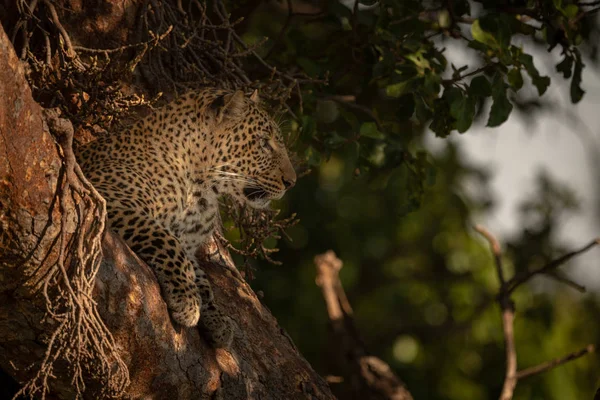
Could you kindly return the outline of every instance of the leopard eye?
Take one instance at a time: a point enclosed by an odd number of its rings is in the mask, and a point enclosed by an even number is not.
[[[273,149],[268,138],[264,138],[260,139],[260,144],[263,149],[267,151],[271,151]]]

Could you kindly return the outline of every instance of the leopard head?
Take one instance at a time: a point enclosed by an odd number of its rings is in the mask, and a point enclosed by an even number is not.
[[[213,180],[217,181],[222,191],[232,196],[240,202],[256,208],[264,208],[273,200],[281,198],[296,182],[296,173],[291,163],[278,125],[260,105],[257,90],[250,96],[245,96],[241,90],[233,93],[224,93],[216,96],[210,105],[214,120],[211,168]]]

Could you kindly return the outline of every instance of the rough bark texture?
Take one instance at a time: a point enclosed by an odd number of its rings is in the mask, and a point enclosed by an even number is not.
[[[326,382],[313,371],[267,309],[261,303],[248,285],[217,263],[207,262],[205,266],[214,288],[217,302],[238,323],[232,351],[216,350],[209,347],[196,329],[174,328],[153,273],[114,235],[107,233],[103,241],[103,262],[96,281],[95,297],[100,313],[114,336],[122,357],[129,369],[131,382],[125,396],[132,398],[171,398],[184,399],[213,398],[236,399],[333,399]],[[58,147],[48,131],[39,106],[33,101],[23,70],[4,31],[0,28],[0,367],[20,382],[30,379],[45,351],[44,339],[53,321],[43,319],[45,310],[43,297],[36,286],[56,257],[55,242],[58,232],[59,210],[54,205],[62,165]],[[68,371],[59,368],[55,371],[57,378],[53,384],[53,395],[60,398],[70,398]]]

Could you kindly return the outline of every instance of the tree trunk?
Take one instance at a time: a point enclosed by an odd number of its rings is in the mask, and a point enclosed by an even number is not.
[[[117,349],[129,372],[130,383],[123,398],[187,399],[210,398],[239,399],[333,399],[325,380],[315,373],[265,306],[261,304],[250,287],[221,265],[206,261],[205,268],[215,290],[216,302],[236,321],[237,329],[231,350],[215,350],[208,346],[196,329],[174,328],[152,271],[135,256],[118,237],[107,231],[102,242],[103,260],[95,282],[94,299],[101,316],[114,338]],[[57,238],[60,230],[61,208],[55,205],[64,167],[61,158],[61,150],[50,133],[40,107],[32,98],[31,91],[24,77],[24,68],[18,59],[6,34],[0,28],[0,367],[22,384],[34,376],[47,348],[48,331],[57,323],[46,316],[45,300],[40,289],[40,283],[59,255]],[[55,369],[49,398],[72,398],[70,365],[58,365]],[[98,377],[86,376],[92,390]],[[69,218],[70,233],[78,220]],[[225,263],[232,263],[226,256]]]

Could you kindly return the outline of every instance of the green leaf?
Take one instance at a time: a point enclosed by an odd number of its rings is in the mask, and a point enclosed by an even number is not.
[[[319,121],[323,123],[328,124],[332,123],[339,117],[340,113],[338,104],[334,101],[330,100],[317,100],[316,109],[316,116]]]
[[[492,84],[492,97],[493,101],[487,125],[489,127],[495,127],[500,125],[506,121],[511,112],[513,107],[507,97],[506,88],[503,78],[501,74],[496,74],[496,75]]]
[[[395,66],[395,68],[392,68],[393,72],[392,79],[389,83],[410,82],[417,79],[417,71],[414,64],[403,65]]]
[[[563,77],[567,79],[571,77],[572,68],[573,64],[573,58],[569,56],[565,56],[565,57],[556,67],[557,72],[561,72],[563,75]]]
[[[518,60],[525,68],[532,80],[532,82],[536,87],[540,96],[544,94],[548,87],[550,83],[550,78],[546,77],[540,75],[537,69],[534,65],[532,56],[528,54],[522,54],[518,56]]]
[[[440,28],[446,29],[450,27],[452,22],[452,20],[450,14],[447,10],[443,10],[438,13],[438,24]]]
[[[469,95],[483,98],[488,97],[492,95],[492,91],[490,83],[488,79],[484,75],[479,75],[472,79],[470,83],[468,91]]]
[[[488,46],[475,40],[471,40],[473,41],[470,41],[467,47],[481,52],[485,54],[488,50]]]
[[[503,51],[509,47],[512,38],[513,30],[518,22],[515,17],[504,13],[489,13],[479,18],[480,28],[485,31],[493,35],[497,48]]]
[[[453,100],[453,101],[450,105],[450,113],[452,117],[456,120],[456,128],[459,133],[463,133],[467,131],[472,124],[475,113],[475,102],[473,98],[469,97],[465,94],[461,94],[461,96]]]
[[[520,69],[518,68],[514,68],[509,71],[509,72],[507,76],[508,77],[508,81],[511,87],[516,91],[520,90],[522,88],[523,84],[523,80]]]
[[[415,93],[413,97],[415,101],[415,115],[418,121],[423,124],[433,117],[433,113],[430,108],[419,94]]]
[[[321,161],[321,156],[320,152],[319,152],[312,147],[308,147],[305,152],[305,158],[307,162],[310,166],[316,166],[320,165]]]
[[[515,33],[519,33],[525,35],[534,35],[536,31],[536,29],[532,26],[527,24],[520,21],[516,21],[518,22],[515,25]]]
[[[582,72],[584,64],[582,62],[580,57],[578,56],[575,61],[575,65],[574,68],[572,82],[571,80],[570,93],[572,102],[575,103],[579,102],[582,98],[585,92],[581,87],[582,77]]]
[[[448,102],[450,106],[450,114],[456,121],[456,129],[461,133],[465,132],[472,124],[475,112],[475,100],[459,89],[455,88],[451,88],[444,93],[444,97]]]
[[[479,20],[475,20],[471,27],[471,32],[474,39],[479,42],[491,47],[498,47],[498,44],[495,38],[491,33],[486,31],[481,28]]]
[[[404,82],[399,82],[394,84],[388,85],[386,88],[386,94],[387,96],[397,98],[403,95],[407,90],[409,81],[402,81]]]
[[[544,94],[550,84],[550,78],[546,76],[538,76],[536,77],[532,77],[532,82],[537,89],[540,96]]]
[[[476,110],[476,102],[472,97],[467,97],[465,101],[463,112],[462,112],[460,117],[457,120],[456,127],[459,133],[463,133],[467,131],[472,125]]]
[[[415,111],[415,105],[414,96],[411,94],[406,94],[397,100],[398,104],[398,110],[395,115],[399,121],[403,121],[407,120],[412,117]]]
[[[314,136],[316,132],[316,122],[314,118],[304,115],[301,120],[302,121],[301,128],[301,134],[302,138],[306,139],[310,138]]]
[[[361,125],[360,130],[360,134],[362,137],[366,137],[374,139],[380,140],[385,138],[385,134],[378,130],[376,123],[372,122],[366,122]]]
[[[345,121],[351,128],[353,130],[358,130],[360,126],[361,122],[357,116],[356,112],[353,110],[349,109],[346,107],[339,107],[338,109],[339,111],[341,120]]]
[[[454,124],[455,120],[450,114],[449,106],[447,100],[448,99],[436,99],[434,102],[434,109],[432,121],[429,127],[438,137],[447,137],[451,132],[454,128]]]
[[[573,18],[578,14],[579,8],[574,4],[569,4],[560,11],[568,18]]]
[[[449,87],[451,88],[446,89],[443,94],[443,99],[445,99],[448,104],[451,104],[458,100],[460,100],[463,96],[462,92],[459,88],[455,87]]]
[[[421,93],[423,93],[427,96],[432,96],[437,97],[441,89],[441,79],[440,75],[433,73],[426,74],[422,84],[422,89]]]
[[[317,64],[311,60],[312,59],[302,57],[298,57],[296,60],[297,63],[308,75],[313,76],[318,76],[322,73],[321,69],[318,64]]]
[[[372,69],[372,73],[374,78],[381,77],[389,73],[389,71],[393,70],[394,66],[394,62],[393,58],[384,53],[379,60]]]
[[[332,131],[334,132],[330,132],[324,142],[328,147],[332,148],[336,148],[347,143],[348,141],[347,139],[337,133],[338,132]]]
[[[423,50],[420,50],[416,52],[405,56],[408,60],[412,61],[415,65],[420,74],[424,74],[424,70],[431,69],[431,65],[430,65],[429,61],[425,55]]]

